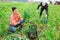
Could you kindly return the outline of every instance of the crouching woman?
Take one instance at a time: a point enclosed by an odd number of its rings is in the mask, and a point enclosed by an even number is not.
[[[16,32],[16,27],[19,27],[20,30],[23,26],[23,22],[24,24],[23,18],[22,18],[20,13],[19,15],[18,9],[16,7],[12,7],[12,12],[13,12],[10,17],[10,27],[9,28],[11,32]]]

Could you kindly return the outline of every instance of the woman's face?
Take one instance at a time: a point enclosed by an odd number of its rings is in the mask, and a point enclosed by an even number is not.
[[[19,9],[15,9],[13,13],[19,13],[18,10]]]

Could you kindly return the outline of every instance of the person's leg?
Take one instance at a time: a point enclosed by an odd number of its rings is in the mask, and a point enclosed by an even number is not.
[[[22,20],[20,21],[20,25],[21,27],[19,29],[23,28],[24,24],[24,20]]]
[[[43,10],[45,9],[43,8],[41,8],[40,13],[40,18],[41,18]]]
[[[14,27],[22,26],[21,25],[22,23],[23,25],[24,21],[22,20],[18,21],[21,22]]]
[[[24,20],[20,20],[20,24],[23,24],[24,22]]]
[[[10,28],[9,28],[11,32],[14,32],[12,33],[16,32],[16,28],[14,26],[10,25]]]
[[[19,27],[20,30],[22,28],[24,24],[24,20],[20,20],[20,23],[15,26]]]
[[[41,8],[40,13],[40,22],[42,22],[42,13],[44,10],[44,8]]]

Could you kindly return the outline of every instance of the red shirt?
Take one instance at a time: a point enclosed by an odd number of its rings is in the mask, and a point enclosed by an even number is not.
[[[22,18],[20,14],[19,13],[15,13],[11,15],[10,18],[10,24],[12,25],[16,25],[21,19],[22,21]]]

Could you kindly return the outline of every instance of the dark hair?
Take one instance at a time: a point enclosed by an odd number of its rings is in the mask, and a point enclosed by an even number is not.
[[[12,11],[13,11],[18,8],[15,7],[12,7]]]

